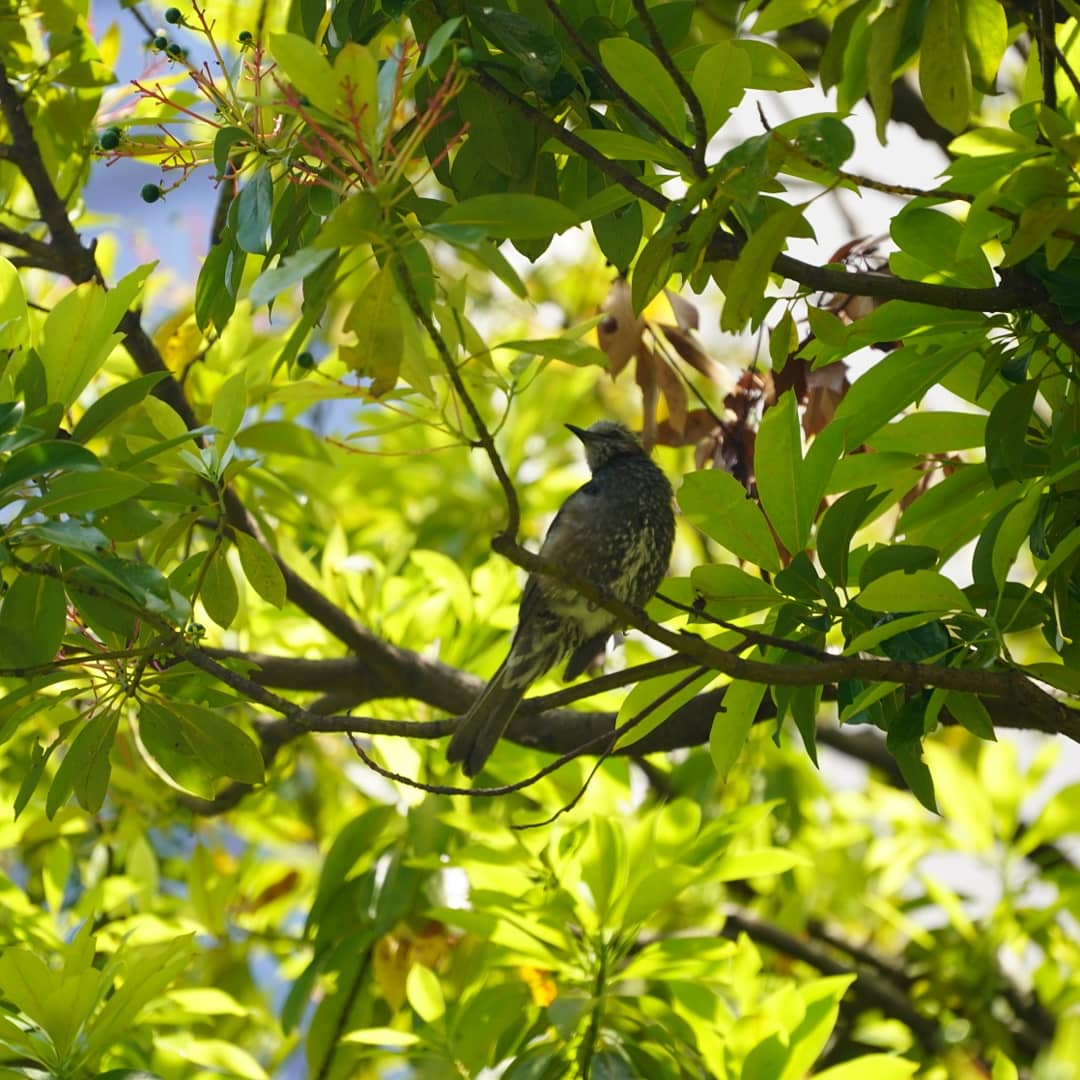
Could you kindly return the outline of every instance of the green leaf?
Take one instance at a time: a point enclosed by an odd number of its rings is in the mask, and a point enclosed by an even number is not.
[[[811,79],[795,59],[783,50],[770,42],[754,40],[749,38],[737,38],[730,43],[750,61],[750,74],[745,84],[748,89],[783,91],[804,89],[813,85]]]
[[[44,322],[38,354],[45,369],[48,401],[61,403],[65,408],[74,403],[123,336],[117,332],[120,321],[134,302],[144,282],[156,264],[148,264],[133,271],[107,291],[95,282],[87,282],[74,288],[53,306]],[[72,342],[78,342],[78,348],[72,348]]]
[[[691,582],[696,592],[705,597],[709,602],[709,611],[718,618],[733,618],[782,604],[785,599],[771,584],[749,574],[737,567],[723,564],[706,564],[695,567],[691,573]]]
[[[649,113],[676,139],[683,140],[686,135],[686,106],[678,87],[655,53],[629,38],[607,38],[600,42],[599,51],[604,65],[621,88]]]
[[[494,239],[544,239],[578,225],[580,220],[572,210],[555,200],[542,196],[524,193],[479,195],[448,207],[438,220],[439,225],[469,225],[484,230],[484,234]]]
[[[1036,485],[1006,513],[994,538],[991,559],[991,568],[994,581],[999,590],[1004,589],[1008,573],[1018,555],[1022,545],[1026,542],[1032,526],[1039,511],[1042,494],[1040,487]]]
[[[227,126],[219,129],[214,138],[213,153],[214,163],[218,178],[225,178],[229,164],[230,154],[233,146],[239,142],[250,144],[251,140],[250,132],[238,127]]]
[[[335,113],[338,97],[338,80],[328,61],[319,48],[306,38],[296,34],[269,34],[269,51],[288,80],[319,109],[329,114]]]
[[[323,440],[308,428],[289,421],[273,420],[258,422],[243,429],[236,437],[237,445],[265,453],[297,457],[325,463],[330,461],[331,457]]]
[[[710,138],[718,132],[727,120],[731,112],[741,101],[752,77],[752,54],[737,45],[747,42],[722,41],[709,47],[702,55],[695,66],[690,85],[701,103],[705,118],[707,134]]]
[[[710,755],[721,780],[726,780],[739,755],[754,724],[759,706],[767,689],[766,685],[738,681],[729,684],[724,693],[722,711],[718,712],[713,722],[710,735]]]
[[[816,1080],[863,1080],[870,1075],[876,1080],[909,1080],[919,1069],[918,1062],[891,1054],[863,1054],[862,1055],[814,1074]]]
[[[239,553],[241,565],[246,579],[258,595],[277,608],[283,607],[286,597],[286,587],[284,578],[280,568],[271,553],[253,537],[243,531],[234,531],[234,539]]]
[[[733,554],[773,573],[780,571],[781,564],[772,533],[759,506],[751,499],[743,486],[730,474],[718,469],[694,472],[685,476],[677,497],[680,508],[686,518]]]
[[[845,425],[847,446],[854,447],[865,441],[895,416],[920,399],[975,348],[982,346],[982,333],[971,335],[959,332],[952,343],[921,352],[909,347],[903,347],[892,352],[857,379],[837,408],[832,424]]]
[[[937,620],[939,612],[919,612],[885,621],[880,621],[873,627],[856,635],[845,647],[843,655],[854,655],[860,652],[871,652],[882,642],[910,630],[915,629]]]
[[[948,130],[958,134],[966,125],[971,109],[971,73],[959,0],[928,0],[923,32],[919,66],[919,83],[923,98],[932,117]]]
[[[350,310],[344,324],[345,329],[353,332],[356,337],[355,344],[342,344],[339,348],[340,357],[353,372],[372,379],[371,393],[378,396],[392,389],[397,382],[405,340],[403,304],[391,264],[381,267],[364,288]]]
[[[29,342],[29,324],[27,303],[18,271],[7,258],[0,257],[0,351],[20,349]]]
[[[671,270],[673,236],[670,230],[662,227],[651,236],[640,253],[634,265],[631,284],[631,303],[635,313],[640,314],[667,283]]]
[[[778,402],[763,415],[755,446],[755,471],[761,503],[779,539],[792,554],[801,550],[807,545],[816,505],[812,510],[806,506],[801,490],[803,458],[801,452],[801,432],[794,393],[790,391],[783,394]]]
[[[825,0],[777,0],[773,0],[759,12],[753,28],[755,34],[760,35],[789,26],[816,15],[824,8],[832,6]]]
[[[196,951],[193,933],[149,944],[137,945],[125,942],[113,956],[123,972],[123,979],[87,1027],[85,1047],[86,1056],[93,1058],[125,1036],[141,1011],[163,992],[166,988],[189,963]]]
[[[545,93],[562,62],[562,50],[557,40],[532,19],[516,12],[503,10],[491,5],[485,5],[476,9],[471,16],[475,26],[503,52],[516,58],[520,64],[516,69],[524,81],[534,90],[540,93]]]
[[[905,712],[914,718],[909,722],[904,719],[904,714],[895,719],[888,732],[886,743],[911,791],[925,808],[934,813],[938,811],[932,775],[923,758],[921,734],[921,704],[918,699],[911,699],[905,707]]]
[[[0,471],[0,490],[17,485],[28,479],[55,472],[66,472],[70,470],[96,470],[99,465],[97,457],[87,449],[69,440],[36,442],[13,453]]]
[[[874,494],[873,486],[866,486],[847,492],[831,505],[820,522],[817,537],[817,553],[823,569],[833,585],[844,586],[848,585],[848,571],[849,549],[855,533],[885,499],[886,493]]]
[[[4,596],[0,612],[0,658],[5,666],[28,667],[47,663],[55,657],[62,640],[66,625],[66,596],[63,584],[54,578],[43,574],[23,573],[16,578]]]
[[[849,128],[840,120],[833,116],[826,115],[812,118],[797,122],[794,128],[795,141],[802,152],[831,170],[838,169],[853,154],[855,147],[855,140]],[[812,306],[809,311],[822,311]]]
[[[941,574],[928,570],[918,570],[910,573],[899,570],[886,574],[867,585],[858,595],[859,606],[872,610],[886,612],[923,611],[971,611],[970,602],[956,584]]]
[[[50,481],[47,492],[29,504],[35,512],[76,515],[102,509],[136,496],[147,487],[146,482],[126,472],[110,469],[97,469],[87,472],[65,473]]]
[[[576,133],[581,140],[611,160],[620,161],[646,161],[655,163],[677,172],[685,163],[685,159],[667,145],[622,131],[596,128],[598,129],[583,129]]]
[[[462,16],[457,16],[444,22],[429,36],[424,44],[424,52],[423,59],[420,65],[421,70],[425,69],[435,62],[447,44],[453,37],[463,18]]]
[[[258,308],[268,303],[285,290],[300,284],[311,274],[336,254],[332,249],[303,248],[285,257],[280,264],[262,272],[252,285],[248,295],[252,308]],[[338,242],[343,243],[345,238],[339,238]]]
[[[52,748],[44,749],[36,739],[30,747],[30,760],[23,765],[24,772],[12,804],[13,819],[18,819],[36,790],[51,752]]]
[[[559,360],[580,367],[593,366],[607,368],[607,357],[599,348],[581,341],[560,337],[525,340],[517,340],[496,344],[493,348],[505,349]]]
[[[175,700],[167,703],[167,709],[179,719],[181,733],[194,753],[218,775],[232,778],[246,784],[258,784],[264,781],[264,766],[262,756],[257,745],[247,733],[224,717],[221,713],[186,701]]]
[[[1033,415],[1035,397],[1038,391],[1038,381],[1028,380],[1008,389],[995,403],[986,422],[986,465],[997,486],[1011,479],[1020,480],[1024,478],[1027,429]]]
[[[413,1033],[385,1027],[379,1028],[369,1028],[353,1030],[343,1035],[340,1041],[344,1043],[353,1043],[376,1046],[386,1048],[404,1048],[414,1046],[421,1041],[419,1037]]]
[[[264,766],[258,747],[246,733],[217,712],[185,701],[143,700],[140,704],[140,735],[147,748],[173,778],[186,788],[196,776],[185,771],[184,766],[193,767],[210,779],[229,777],[244,783],[257,784],[264,780]],[[206,795],[206,789],[196,785],[195,794]]]
[[[639,714],[648,710],[642,721],[619,737],[615,749],[638,742],[660,725],[678,709],[702,690],[718,676],[716,671],[707,671],[687,682],[689,674],[686,670],[645,680],[637,684],[625,698],[620,706],[615,726],[620,726]],[[659,705],[653,706],[664,694],[669,694]],[[676,692],[670,692],[681,683],[687,684]]]
[[[79,443],[86,443],[112,421],[129,409],[142,402],[151,391],[164,379],[168,377],[168,372],[162,371],[148,374],[128,381],[112,389],[91,404],[72,430],[72,440]]]
[[[886,129],[892,113],[896,59],[901,47],[906,25],[910,0],[903,1],[886,8],[870,25],[866,59],[866,69],[869,97],[875,114],[877,137],[882,146],[886,145]]]
[[[752,234],[740,252],[728,281],[720,329],[735,333],[741,330],[763,298],[773,263],[784,248],[786,240],[802,220],[803,205],[795,206],[785,205],[774,211]]]
[[[214,327],[221,334],[233,314],[247,256],[235,243],[234,230],[230,227],[225,232],[219,242],[213,245],[205,258],[196,283],[194,311],[197,325],[202,332]]]
[[[959,0],[963,30],[972,76],[976,87],[986,92],[992,92],[1000,63],[1008,43],[1008,21],[1004,7],[995,0]]]
[[[335,111],[340,115],[348,117],[357,116],[361,134],[369,144],[373,143],[379,116],[379,105],[377,85],[378,64],[370,49],[355,41],[347,41],[334,58],[333,69],[337,84]]]
[[[1017,850],[1022,854],[1027,854],[1043,843],[1052,842],[1080,833],[1080,783],[1075,783],[1061,788],[1051,795],[1034,821],[1023,833],[1016,842]]]
[[[227,628],[235,618],[239,607],[239,599],[235,582],[223,546],[214,551],[210,560],[199,597],[207,613],[213,621],[223,628]]]
[[[989,741],[996,741],[996,733],[989,713],[982,701],[974,695],[957,692],[950,692],[945,701],[945,706],[954,718],[964,727],[980,738]]]
[[[1064,664],[1039,662],[1025,665],[1019,669],[1031,677],[1047,683],[1075,697],[1080,696],[1080,671]]]
[[[227,379],[215,392],[211,408],[211,426],[216,429],[215,444],[221,451],[235,437],[247,407],[246,377],[244,371],[238,371]]]
[[[270,226],[273,207],[273,189],[269,166],[263,166],[257,169],[241,190],[234,205],[237,244],[241,251],[253,254],[262,254],[266,252],[267,236]]]
[[[119,717],[118,712],[107,710],[97,714],[84,724],[69,747],[65,760],[71,770],[73,788],[80,805],[90,813],[97,813],[103,805],[111,772],[110,753],[115,739]]]
[[[921,454],[942,453],[984,446],[987,418],[981,414],[944,411],[912,413],[879,429],[864,441],[880,452],[899,452]]]
[[[446,1004],[438,978],[432,970],[421,964],[415,962],[409,970],[406,980],[406,995],[410,1005],[425,1022],[433,1023],[438,1020],[445,1014]]]

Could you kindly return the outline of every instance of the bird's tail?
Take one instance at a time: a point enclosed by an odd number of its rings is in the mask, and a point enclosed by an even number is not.
[[[460,720],[448,746],[447,759],[450,763],[461,763],[465,774],[471,778],[480,771],[509,724],[528,687],[528,683],[506,686],[507,667],[504,662],[469,710]]]

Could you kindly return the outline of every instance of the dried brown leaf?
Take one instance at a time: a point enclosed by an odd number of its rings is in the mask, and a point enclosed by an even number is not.
[[[652,350],[643,344],[637,354],[637,361],[635,367],[635,379],[642,393],[643,407],[643,419],[642,442],[647,451],[656,445],[658,436],[657,409],[659,398],[659,389],[657,371],[658,360]]]
[[[694,304],[669,289],[664,289],[665,295],[668,300],[677,324],[684,331],[698,330],[700,323],[698,310]]]
[[[675,430],[681,432],[685,429],[688,405],[688,396],[685,384],[667,362],[656,356],[655,371],[659,387],[667,404],[670,422]]]
[[[850,386],[846,373],[847,367],[843,360],[809,372],[806,377],[807,400],[802,422],[804,432],[809,436],[819,433],[831,420],[839,403],[846,394]]]
[[[656,325],[681,358],[702,374],[714,381],[720,381],[720,369],[705,352],[703,348],[692,333],[672,324],[657,323]]]
[[[662,421],[658,427],[658,441],[660,445],[674,446],[697,445],[699,452],[702,443],[710,439],[717,440],[723,431],[715,416],[706,409],[698,408],[687,412],[682,430],[678,432],[674,429],[669,418]]]
[[[608,357],[610,374],[614,377],[618,375],[641,348],[645,322],[633,313],[630,286],[625,278],[619,277],[614,282],[601,307],[606,317],[597,325],[597,335],[599,347]]]

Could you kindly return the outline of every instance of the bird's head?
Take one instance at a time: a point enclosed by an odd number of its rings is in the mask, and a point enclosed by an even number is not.
[[[608,462],[622,455],[635,454],[640,455],[644,453],[643,447],[637,437],[624,426],[615,422],[605,420],[594,423],[586,430],[571,424],[564,425],[584,443],[586,460],[591,471],[595,471]]]

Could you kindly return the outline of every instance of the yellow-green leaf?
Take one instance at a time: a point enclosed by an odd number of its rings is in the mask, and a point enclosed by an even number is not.
[[[960,132],[966,124],[971,110],[971,72],[961,16],[959,0],[929,0],[924,26],[919,67],[919,83],[926,106],[932,117],[949,131]]]
[[[259,596],[276,607],[282,607],[286,598],[286,584],[280,568],[271,553],[253,537],[246,533],[237,531],[234,536],[245,578]]]

